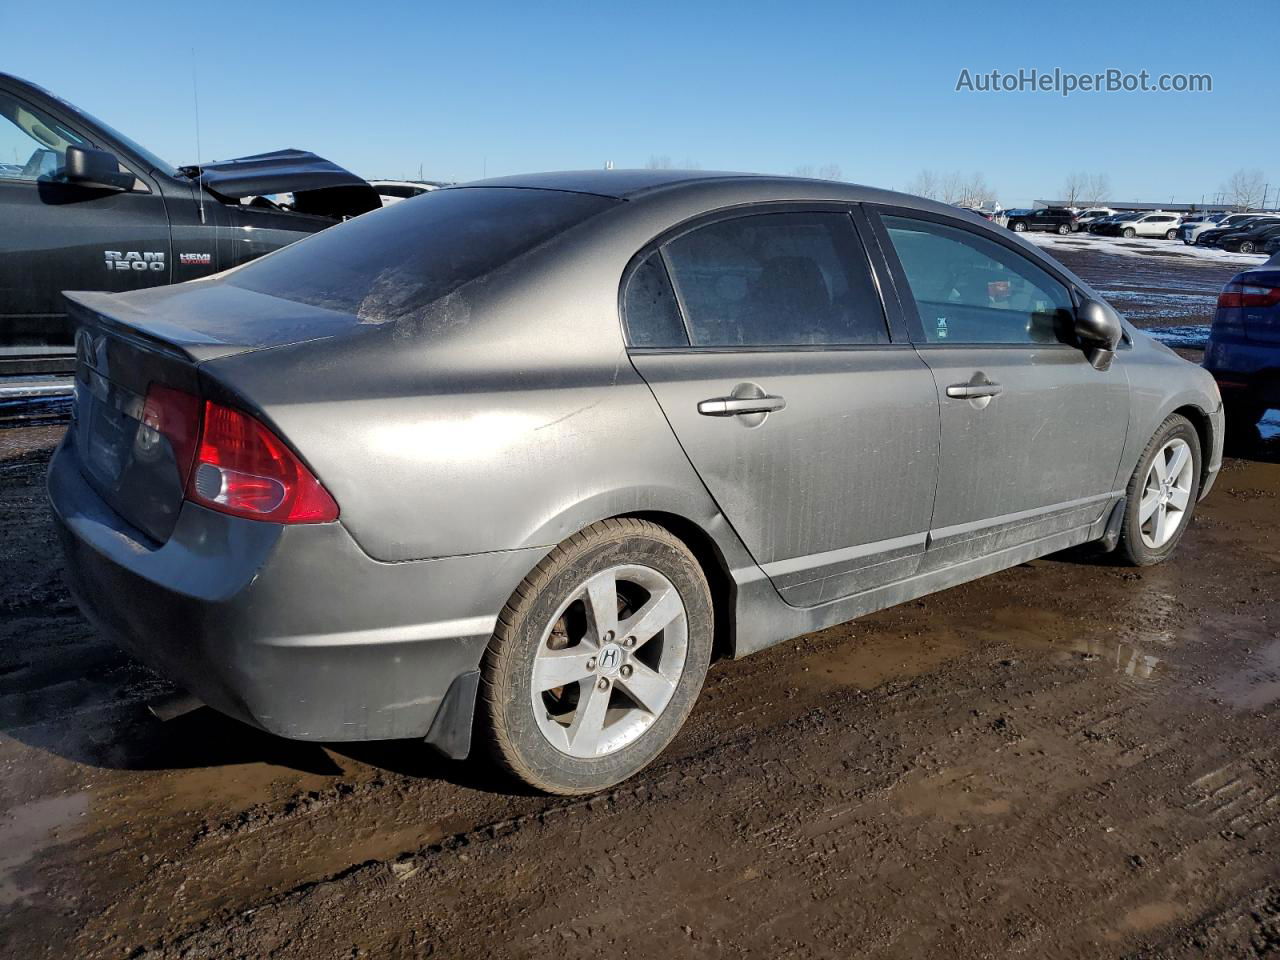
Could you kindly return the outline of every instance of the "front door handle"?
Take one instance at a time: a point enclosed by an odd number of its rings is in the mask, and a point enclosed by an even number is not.
[[[995,397],[1001,393],[1003,388],[999,384],[987,382],[988,383],[968,383],[951,385],[946,388],[946,396],[953,399],[975,399]]]
[[[786,402],[783,397],[766,395],[761,397],[721,397],[704,400],[698,403],[697,408],[699,413],[706,416],[725,417],[761,413],[769,413],[779,411],[785,408]]]

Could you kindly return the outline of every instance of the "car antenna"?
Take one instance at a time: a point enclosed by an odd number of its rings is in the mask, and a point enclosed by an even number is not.
[[[201,181],[203,176],[200,129],[197,70],[196,50],[192,47],[192,74],[196,150],[197,188],[199,199],[200,222],[202,226],[206,224],[203,189]]]

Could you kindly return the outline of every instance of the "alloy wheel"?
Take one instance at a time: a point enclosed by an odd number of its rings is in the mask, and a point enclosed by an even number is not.
[[[1144,483],[1138,514],[1142,539],[1147,548],[1159,549],[1169,542],[1181,527],[1189,506],[1194,479],[1193,474],[1194,461],[1190,447],[1184,439],[1176,438],[1171,440],[1158,451],[1153,460]]]
[[[685,669],[688,650],[688,621],[685,605],[677,589],[661,572],[645,566],[630,564],[612,567],[591,575],[560,607],[541,639],[533,662],[531,692],[535,717],[542,736],[556,749],[574,758],[592,759],[619,751],[646,732],[669,705]]]

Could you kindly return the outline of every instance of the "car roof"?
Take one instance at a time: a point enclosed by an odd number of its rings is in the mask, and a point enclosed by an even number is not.
[[[678,192],[686,199],[696,203],[702,194],[714,205],[722,206],[736,201],[753,202],[771,198],[782,200],[831,200],[851,202],[876,202],[954,215],[969,212],[952,205],[908,194],[840,181],[737,172],[690,170],[622,170],[614,169],[536,173],[474,181],[444,189],[495,187],[555,190],[591,194],[626,201]]]

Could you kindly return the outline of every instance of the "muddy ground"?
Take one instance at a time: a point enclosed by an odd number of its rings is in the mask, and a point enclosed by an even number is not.
[[[1137,571],[1079,553],[1055,556],[715,668],[688,726],[661,760],[631,782],[592,800],[550,799],[513,790],[476,764],[439,761],[414,742],[324,747],[276,740],[205,710],[160,725],[142,707],[169,687],[95,636],[68,600],[42,499],[42,468],[59,426],[0,430],[0,956],[11,957],[969,957],[1259,957],[1280,949],[1280,441],[1260,435],[1237,445],[1172,563]],[[1232,268],[1104,261],[1083,249],[1070,265],[1103,288],[1141,293],[1216,291]]]

